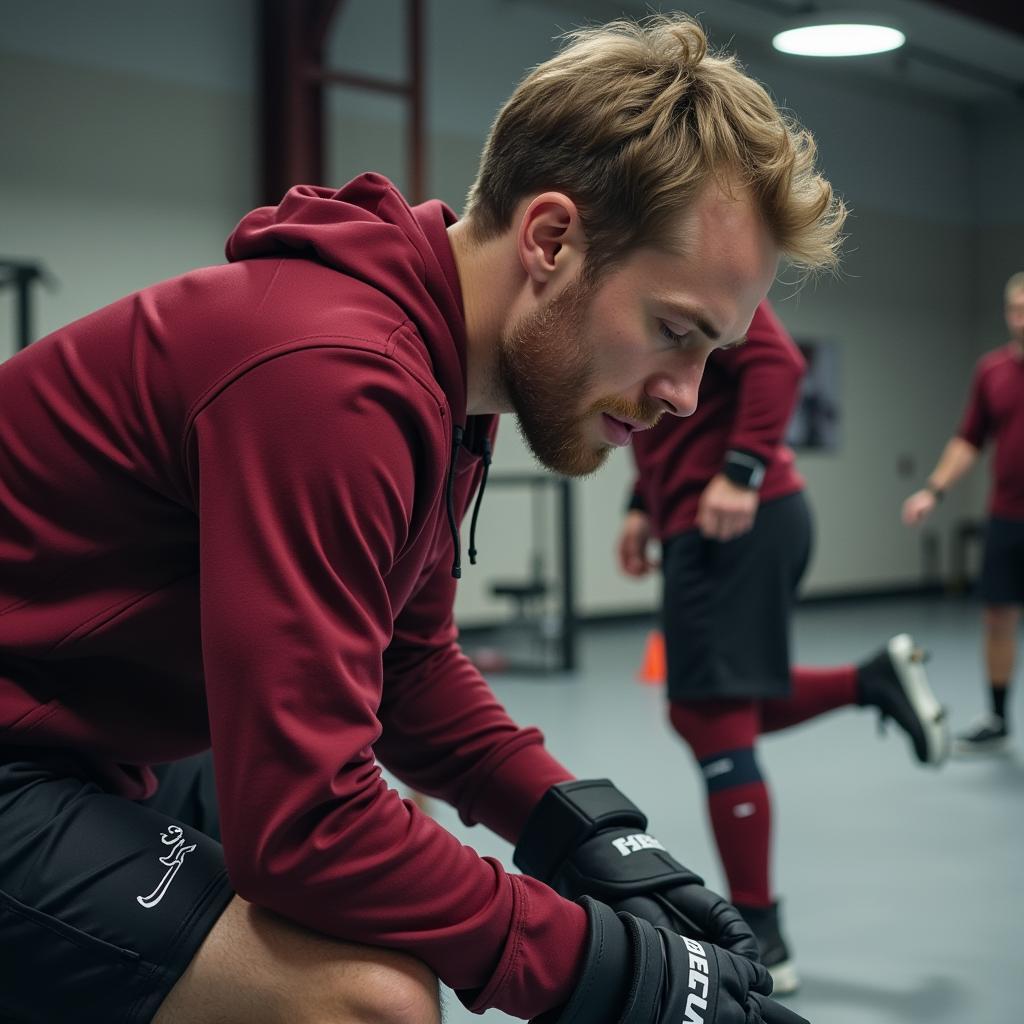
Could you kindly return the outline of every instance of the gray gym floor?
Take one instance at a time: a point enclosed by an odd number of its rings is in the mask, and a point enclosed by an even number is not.
[[[837,711],[761,742],[761,763],[774,795],[777,886],[784,899],[785,925],[804,983],[789,1003],[816,1024],[1007,1024],[1024,1019],[1024,885],[1019,877],[1024,845],[1024,756],[1015,748],[1005,755],[952,761],[939,771],[917,767],[898,728],[879,736],[874,713],[854,708]],[[494,676],[493,687],[516,719],[543,727],[550,747],[578,776],[608,776],[648,812],[652,829],[678,858],[722,890],[721,875],[707,829],[701,790],[687,752],[663,723],[661,690],[633,681],[647,628],[638,625],[588,629],[582,641],[582,669],[576,675],[540,679]],[[930,679],[940,699],[950,707],[954,728],[962,727],[982,709],[979,606],[968,600],[925,599],[812,605],[799,609],[795,625],[795,653],[800,663],[821,665],[859,660],[897,632],[910,631],[931,652]],[[438,819],[468,844],[511,865],[509,846],[481,828],[465,829],[448,807],[434,807]],[[497,1011],[473,1016],[446,992],[448,1024],[497,1023],[513,1019]],[[1020,693],[1010,704],[1017,735],[1024,725]]]

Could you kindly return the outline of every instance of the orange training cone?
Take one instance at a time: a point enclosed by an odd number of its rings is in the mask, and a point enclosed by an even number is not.
[[[638,682],[648,685],[662,685],[666,682],[667,674],[664,636],[661,631],[653,630],[648,633],[642,661],[636,677]]]

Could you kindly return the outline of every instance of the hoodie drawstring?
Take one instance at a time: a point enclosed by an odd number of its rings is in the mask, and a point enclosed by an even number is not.
[[[446,490],[447,516],[453,543],[454,553],[451,575],[457,579],[461,579],[461,547],[458,524],[456,518],[454,503],[454,485],[458,453],[463,437],[463,428],[457,425],[453,425],[452,440],[452,448]]]
[[[477,494],[471,520],[469,550],[468,552],[471,564],[475,565],[477,551],[475,543],[475,536],[478,517],[487,480],[492,455],[490,439],[484,436],[482,444],[483,472],[480,487]]]

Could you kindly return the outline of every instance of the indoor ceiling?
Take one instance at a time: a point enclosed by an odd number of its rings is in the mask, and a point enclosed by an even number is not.
[[[1004,102],[1024,104],[1024,1],[1015,0],[872,0],[868,3],[833,0],[710,0],[699,2],[649,3],[644,0],[515,0],[577,11],[589,20],[604,20],[622,13],[639,17],[653,10],[684,10],[700,18],[716,44],[736,49],[750,59],[771,55],[774,60],[816,64],[825,75],[862,76],[883,86],[897,83],[920,92],[973,106]],[[776,55],[771,49],[771,37],[803,14],[827,14],[834,11],[837,16],[874,14],[889,19],[907,35],[906,47],[888,54],[832,60]]]

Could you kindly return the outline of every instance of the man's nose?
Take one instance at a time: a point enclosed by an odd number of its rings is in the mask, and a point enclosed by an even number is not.
[[[706,351],[699,354],[693,353],[681,354],[677,364],[671,368],[653,374],[647,383],[645,391],[648,396],[657,402],[662,410],[672,415],[684,417],[692,414],[697,408],[699,388],[708,354]]]

